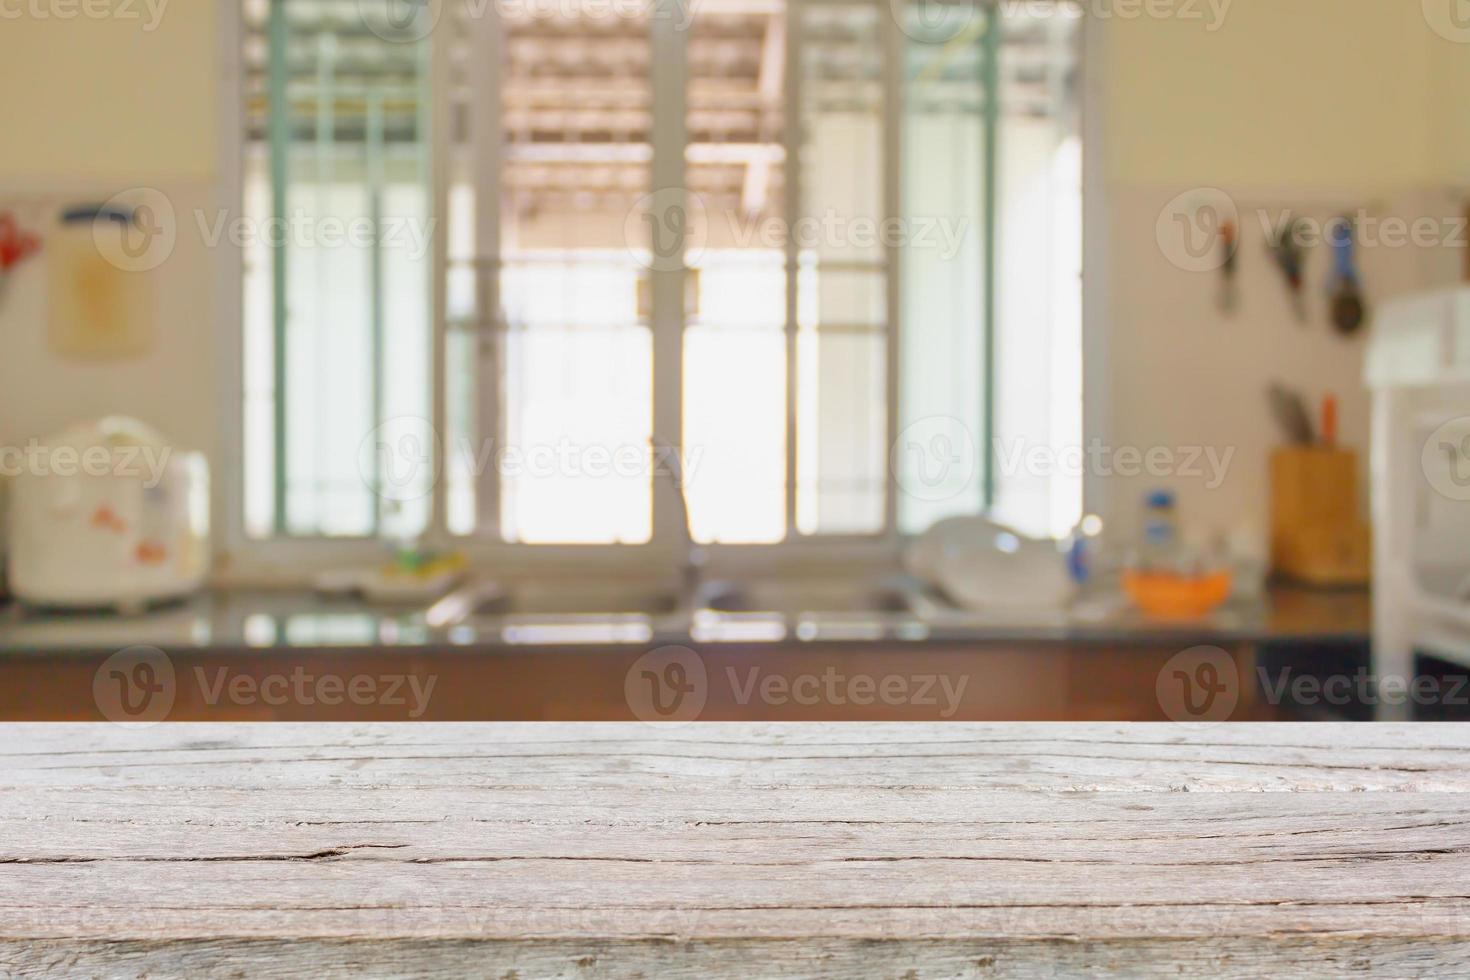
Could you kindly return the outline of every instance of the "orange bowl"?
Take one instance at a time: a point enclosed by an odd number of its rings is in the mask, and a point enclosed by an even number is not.
[[[1169,618],[1192,618],[1206,615],[1224,602],[1230,594],[1232,578],[1228,570],[1205,575],[1189,576],[1163,572],[1124,571],[1122,582],[1124,591],[1136,605],[1151,615]]]

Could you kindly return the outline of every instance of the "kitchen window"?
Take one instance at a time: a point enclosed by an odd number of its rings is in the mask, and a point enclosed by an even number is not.
[[[693,538],[705,544],[748,545],[893,541],[951,514],[989,511],[1035,534],[1062,534],[1081,514],[1081,475],[1025,471],[1024,450],[1081,444],[1081,280],[1080,13],[1069,6],[842,0],[699,0],[689,3],[522,0],[404,3],[399,0],[248,0],[243,4],[244,207],[265,234],[243,253],[243,530],[248,538],[447,538],[511,545],[640,545],[683,533],[667,453],[678,453]]]

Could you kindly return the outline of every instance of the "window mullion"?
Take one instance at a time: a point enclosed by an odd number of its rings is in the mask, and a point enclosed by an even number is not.
[[[883,222],[903,216],[901,195],[904,105],[905,49],[900,13],[879,18],[883,79],[883,183],[882,192]],[[900,338],[902,301],[901,284],[901,249],[892,235],[884,246],[885,270],[886,339],[885,352],[885,449],[883,461],[884,487],[883,535],[896,535],[898,490],[897,473],[891,462],[893,448],[897,442],[900,392]]]
[[[982,203],[984,220],[983,239],[983,389],[980,456],[984,483],[983,506],[987,512],[996,506],[997,496],[996,468],[994,455],[996,403],[996,268],[998,173],[998,149],[1000,105],[999,66],[1002,23],[998,6],[989,6],[984,10],[985,26],[982,55],[984,98],[983,176]]]
[[[429,540],[444,542],[448,540],[447,467],[443,437],[447,430],[448,408],[447,363],[447,289],[449,188],[452,163],[453,134],[449,131],[453,105],[450,80],[455,37],[451,21],[431,35],[429,52],[430,64],[427,106],[430,178],[430,214],[434,216],[429,284],[431,311],[430,402],[433,428],[441,436],[430,449],[437,454],[434,464],[440,477],[433,482],[429,523]]]
[[[367,95],[364,149],[368,194],[369,217],[374,232],[369,256],[371,355],[371,420],[374,430],[385,423],[384,408],[386,376],[385,362],[384,309],[383,207],[387,180],[385,165],[385,139],[382,95],[375,92]],[[374,478],[374,535],[382,535],[385,515],[389,502],[376,472]]]
[[[287,342],[287,252],[285,247],[272,248],[273,420],[272,522],[274,533],[279,536],[287,534]],[[269,13],[269,116],[268,131],[271,187],[271,217],[278,222],[284,222],[287,206],[287,185],[290,174],[290,105],[287,92],[288,71],[287,56],[290,35],[284,0],[273,0]]]
[[[684,13],[678,0],[658,0],[650,18],[652,121],[650,137],[652,152],[650,212],[647,218],[656,228],[686,228],[700,210],[687,200],[685,155],[687,138],[686,105],[688,31],[680,29]],[[653,362],[653,433],[683,454],[683,348],[685,321],[684,234],[678,234],[678,261],[654,261],[649,271]],[[681,540],[687,532],[679,523],[684,517],[670,480],[655,477],[652,488],[654,542],[665,546]],[[671,212],[682,207],[682,213],[675,219]],[[663,468],[655,458],[655,472]]]
[[[801,0],[788,0],[785,11],[786,25],[785,96],[783,116],[785,219],[785,278],[786,426],[785,536],[789,540],[796,536],[798,462],[798,374],[799,246],[794,232],[803,210],[800,149],[802,140],[801,65]]]
[[[501,219],[502,177],[505,148],[502,120],[504,60],[501,56],[504,26],[498,11],[467,9],[470,28],[469,107],[472,182],[475,190],[474,247],[476,386],[477,438],[497,449],[503,444],[504,414],[501,393],[505,381],[504,328],[501,312]],[[486,466],[479,471],[476,488],[476,526],[480,533],[495,539],[501,538],[501,475],[498,467]]]

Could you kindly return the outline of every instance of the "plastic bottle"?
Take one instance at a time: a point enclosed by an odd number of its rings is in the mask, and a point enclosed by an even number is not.
[[[1178,563],[1180,542],[1175,498],[1173,493],[1162,489],[1146,494],[1137,566],[1142,571],[1162,571],[1175,570]]]

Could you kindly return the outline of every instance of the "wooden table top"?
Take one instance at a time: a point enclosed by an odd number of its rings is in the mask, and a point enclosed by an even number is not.
[[[546,724],[370,725],[0,725],[0,975],[315,976],[901,977],[1322,974],[1455,975],[1470,961],[1470,727],[1446,725],[792,724]]]

